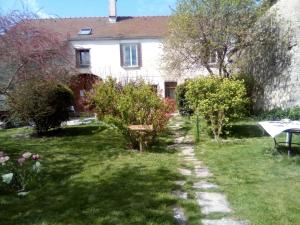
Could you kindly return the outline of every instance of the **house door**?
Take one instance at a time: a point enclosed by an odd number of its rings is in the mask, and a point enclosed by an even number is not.
[[[177,82],[165,82],[165,98],[175,99],[176,96],[175,91],[177,86]]]

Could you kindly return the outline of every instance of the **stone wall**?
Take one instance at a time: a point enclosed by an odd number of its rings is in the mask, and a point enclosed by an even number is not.
[[[265,96],[263,100],[264,109],[268,109],[276,107],[281,107],[286,108],[296,106],[300,106],[300,0],[280,0],[273,6],[271,10],[276,10],[279,17],[283,19],[283,26],[291,25],[294,33],[294,39],[292,44],[293,46],[291,50],[292,52],[292,61],[291,65],[281,77],[274,80],[273,83],[266,87],[265,92]]]

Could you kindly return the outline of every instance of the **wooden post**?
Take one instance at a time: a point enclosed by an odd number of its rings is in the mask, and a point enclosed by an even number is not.
[[[199,122],[199,117],[197,114],[196,121],[196,142],[199,142],[200,138]]]

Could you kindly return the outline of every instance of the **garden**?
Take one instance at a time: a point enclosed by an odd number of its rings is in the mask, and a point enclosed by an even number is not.
[[[180,0],[170,22],[170,33],[165,42],[164,54],[165,70],[180,74],[200,67],[207,70],[205,75],[199,73],[194,79],[187,79],[176,88],[176,100],[166,99],[156,93],[151,85],[142,79],[135,79],[125,84],[112,77],[96,82],[89,92],[84,93],[84,106],[87,112],[96,116],[90,124],[68,126],[75,97],[70,85],[75,69],[70,66],[68,47],[63,44],[56,35],[43,30],[36,32],[35,28],[25,24],[14,29],[9,29],[29,18],[24,15],[15,14],[0,18],[0,25],[6,25],[9,32],[0,36],[0,46],[6,54],[0,54],[0,72],[5,71],[0,84],[0,94],[5,96],[6,105],[10,111],[6,128],[0,130],[0,223],[4,225],[87,225],[137,225],[206,224],[202,221],[229,219],[245,221],[255,225],[300,225],[300,148],[295,145],[291,155],[287,155],[288,149],[285,145],[275,146],[273,141],[257,123],[262,120],[300,119],[300,107],[278,108],[258,107],[258,103],[267,96],[265,87],[280,77],[290,63],[290,29],[280,36],[280,21],[272,14],[267,17],[262,17],[270,7],[267,0],[260,4],[255,1],[218,1]],[[230,204],[230,214],[216,212],[206,214],[196,196],[204,192],[201,187],[195,190],[196,179],[218,186],[219,194],[224,194]],[[278,138],[283,143],[286,137],[282,133]],[[294,142],[300,142],[300,136],[295,134]],[[178,220],[178,215],[182,217],[183,223]],[[185,137],[191,137],[185,144]],[[213,191],[206,190],[205,195]]]

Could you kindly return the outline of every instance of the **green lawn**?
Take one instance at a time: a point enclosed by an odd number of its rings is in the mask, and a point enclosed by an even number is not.
[[[290,158],[287,157],[286,151],[282,151],[280,154],[274,151],[274,142],[270,137],[264,136],[260,128],[253,122],[242,122],[231,127],[232,136],[226,140],[219,144],[211,140],[203,130],[201,135],[200,142],[197,147],[197,157],[205,162],[205,163],[215,175],[214,180],[227,195],[237,217],[251,221],[251,225],[300,225],[300,157],[297,153]],[[294,141],[300,143],[299,135]],[[278,138],[283,142],[285,136]]]
[[[160,143],[149,152],[139,153],[127,150],[125,141],[115,130],[95,125],[79,127],[65,128],[58,132],[54,132],[47,137],[41,138],[26,137],[25,133],[30,133],[31,129],[16,129],[0,131],[0,148],[11,155],[15,156],[26,151],[42,154],[42,180],[39,187],[34,188],[28,196],[20,198],[13,194],[8,195],[0,192],[0,225],[91,225],[165,225],[174,224],[172,213],[172,206],[176,203],[176,199],[170,193],[175,187],[174,181],[179,179],[177,171],[178,165],[178,159],[173,150],[166,151],[166,146],[171,139],[166,135],[160,139]]]

